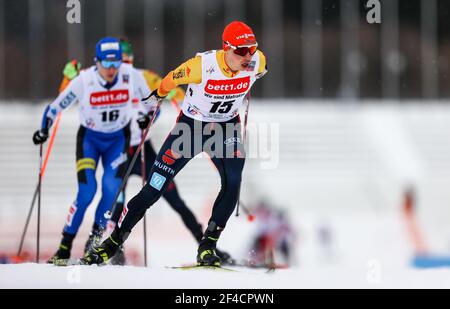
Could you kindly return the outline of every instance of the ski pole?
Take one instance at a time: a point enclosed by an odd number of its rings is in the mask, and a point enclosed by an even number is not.
[[[41,194],[42,174],[42,166],[43,148],[43,144],[40,144],[39,153],[39,165],[38,186],[38,199],[37,220],[37,239],[36,237],[37,244],[36,259],[36,263],[39,263],[40,247],[40,220],[41,200]]]
[[[247,104],[245,113],[244,124],[243,140],[244,150],[245,148],[246,139],[247,129],[248,115],[250,103],[250,91],[246,96]],[[241,187],[239,187],[238,198],[236,210],[236,217],[240,216],[239,215],[240,201],[240,197]]]
[[[113,200],[113,204],[110,211],[109,212],[110,215],[114,213],[117,204],[117,200],[121,192],[123,191],[129,177],[139,154],[140,153],[146,138],[151,126],[153,123],[162,102],[162,98],[158,101],[157,106],[147,127],[143,132],[142,135],[142,139],[135,152],[129,165],[128,166],[126,173],[118,190]]]
[[[142,183],[142,187],[144,187],[146,183],[146,170],[145,149],[145,138],[143,130],[141,133],[141,142],[144,142],[144,146],[142,147],[141,154],[141,171]],[[143,221],[143,227],[144,247],[144,264],[146,268],[147,266],[147,231],[146,214],[144,214]]]
[[[42,170],[41,175],[42,179],[43,178],[45,173],[47,164],[50,156],[51,151],[53,147],[54,139],[55,139],[61,117],[61,113],[59,113],[56,119],[56,121],[51,134],[49,144],[46,151],[44,162],[41,169]],[[23,248],[23,245],[25,237],[28,227],[29,223],[34,207],[35,203],[38,193],[39,185],[39,181],[35,189],[32,200],[24,227],[21,237],[19,248],[16,256],[20,256],[21,253]]]
[[[241,200],[240,202],[240,205],[246,214],[249,221],[251,222],[255,220],[255,217],[250,211],[244,204]]]

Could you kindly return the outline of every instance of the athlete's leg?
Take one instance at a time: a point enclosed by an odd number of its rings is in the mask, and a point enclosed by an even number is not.
[[[178,157],[170,167],[166,165],[157,163],[162,162],[162,157],[166,151],[170,151],[173,139],[173,135],[169,135],[162,147],[153,166],[150,170],[147,183],[136,196],[133,197],[124,208],[118,226],[123,230],[129,232],[134,226],[143,216],[146,210],[159,199],[177,173],[186,165],[190,158]]]
[[[203,235],[201,224],[197,220],[195,216],[191,210],[187,206],[179,194],[176,186],[174,181],[171,181],[162,195],[163,197],[174,210],[180,215],[183,222],[198,242],[200,241]],[[147,169],[145,170],[150,171],[155,161],[157,155],[150,141],[145,141],[145,160]],[[171,158],[166,155],[162,156],[162,163],[170,167],[173,163]]]
[[[212,158],[212,161],[218,170],[221,178],[221,189],[214,203],[212,214],[210,221],[214,221],[219,226],[223,228],[225,227],[228,220],[232,214],[238,201],[238,197],[241,184],[242,172],[246,158]]]
[[[166,139],[159,152],[150,170],[147,183],[138,194],[129,201],[122,214],[115,232],[124,234],[129,233],[134,226],[143,216],[146,210],[158,200],[169,185],[175,176],[189,161],[202,150],[194,148],[194,120],[181,114],[176,124]],[[175,147],[177,151],[173,149]]]
[[[223,148],[216,148],[208,151],[212,161],[220,174],[221,182],[221,189],[214,203],[212,214],[210,221],[215,222],[219,227],[224,228],[238,201],[243,169],[245,161],[245,150],[242,142],[240,121],[238,116],[226,123],[215,124],[217,128],[222,131]]]
[[[70,257],[72,245],[74,239],[82,222],[85,212],[95,195],[97,187],[95,176],[95,172],[99,156],[98,150],[92,139],[92,137],[87,129],[80,126],[77,136],[76,157],[78,187],[78,191],[76,199],[70,208],[66,218],[66,223],[62,233],[63,237],[56,253],[48,262],[52,263],[59,259],[65,259]]]
[[[102,179],[102,195],[97,208],[95,216],[95,224],[104,230],[108,219],[107,215],[110,211],[117,193],[125,175],[128,165],[128,155],[127,153],[129,148],[130,134],[129,127],[127,126],[112,139],[107,143],[106,147],[102,153],[102,163],[104,171]]]
[[[77,135],[77,151],[76,155],[77,161],[77,167],[78,189],[77,197],[74,203],[71,207],[68,214],[66,224],[63,231],[72,234],[76,234],[82,222],[86,210],[92,201],[95,195],[97,187],[97,183],[95,178],[95,174],[99,157],[99,152],[91,131],[81,126]]]
[[[216,123],[211,125],[216,134],[220,134],[220,144],[210,148],[204,145],[205,149],[209,154],[221,177],[221,189],[215,201],[211,217],[208,226],[200,243],[198,249],[197,260],[199,264],[210,265],[220,265],[221,259],[216,248],[217,242],[222,232],[238,201],[243,167],[245,162],[245,153],[240,133],[239,117],[237,117],[228,123]],[[225,261],[225,255],[221,254]],[[219,137],[214,140],[219,140]]]

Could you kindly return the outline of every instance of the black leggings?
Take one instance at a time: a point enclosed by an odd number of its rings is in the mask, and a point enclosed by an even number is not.
[[[181,198],[174,182],[172,180],[167,187],[162,196],[175,211],[180,215],[183,222],[190,231],[196,240],[199,242],[203,235],[202,227],[192,212]],[[147,174],[152,167],[156,158],[156,153],[150,141],[148,139],[144,144],[145,168]],[[116,223],[118,222],[121,212],[122,214],[125,198],[125,188],[116,204],[116,207],[112,215],[111,220]],[[142,176],[141,169],[141,151],[133,167],[130,175],[136,175],[140,177]],[[133,156],[138,147],[137,145],[130,148],[129,156]]]
[[[118,225],[121,231],[129,232],[143,216],[146,210],[158,200],[170,184],[177,173],[196,155],[202,152],[207,153],[218,170],[221,178],[221,189],[214,203],[210,221],[214,221],[220,228],[225,226],[237,203],[240,189],[242,171],[244,166],[245,158],[244,147],[242,143],[240,122],[239,115],[226,122],[201,122],[188,117],[181,113],[178,118],[176,124],[166,139],[158,154],[149,174],[147,183],[137,195],[131,199],[124,209],[122,217]]]

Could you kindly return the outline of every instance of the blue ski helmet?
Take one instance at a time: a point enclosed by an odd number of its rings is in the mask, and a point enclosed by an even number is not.
[[[105,61],[103,60],[112,61],[121,61],[122,59],[122,52],[119,40],[115,38],[110,37],[106,37],[102,39],[96,44],[95,61]]]

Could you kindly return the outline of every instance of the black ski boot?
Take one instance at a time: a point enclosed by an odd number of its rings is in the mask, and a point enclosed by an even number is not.
[[[63,237],[57,252],[46,262],[50,264],[54,264],[59,260],[63,260],[68,259],[70,258],[72,245],[75,235],[70,234],[65,232],[62,233]]]
[[[216,249],[216,253],[218,257],[220,257],[222,266],[223,265],[235,265],[236,263],[236,261],[232,258],[230,254],[222,250],[219,250],[217,247]],[[201,228],[202,228],[201,224],[198,224],[198,231],[197,228],[193,234],[199,245],[202,240],[203,236],[203,232],[201,232]]]
[[[100,246],[91,248],[84,256],[84,257],[80,259],[80,263],[86,265],[98,264],[102,264],[106,262],[112,258],[119,251],[121,246],[128,236],[130,232],[124,233],[115,229],[113,232]]]
[[[216,251],[216,245],[221,233],[223,229],[217,226],[215,222],[211,221],[208,226],[202,239],[199,245],[197,257],[197,264],[201,266],[212,266],[221,267],[221,260]]]
[[[94,224],[84,248],[84,255],[92,249],[100,246],[104,229],[99,226],[96,224]]]

